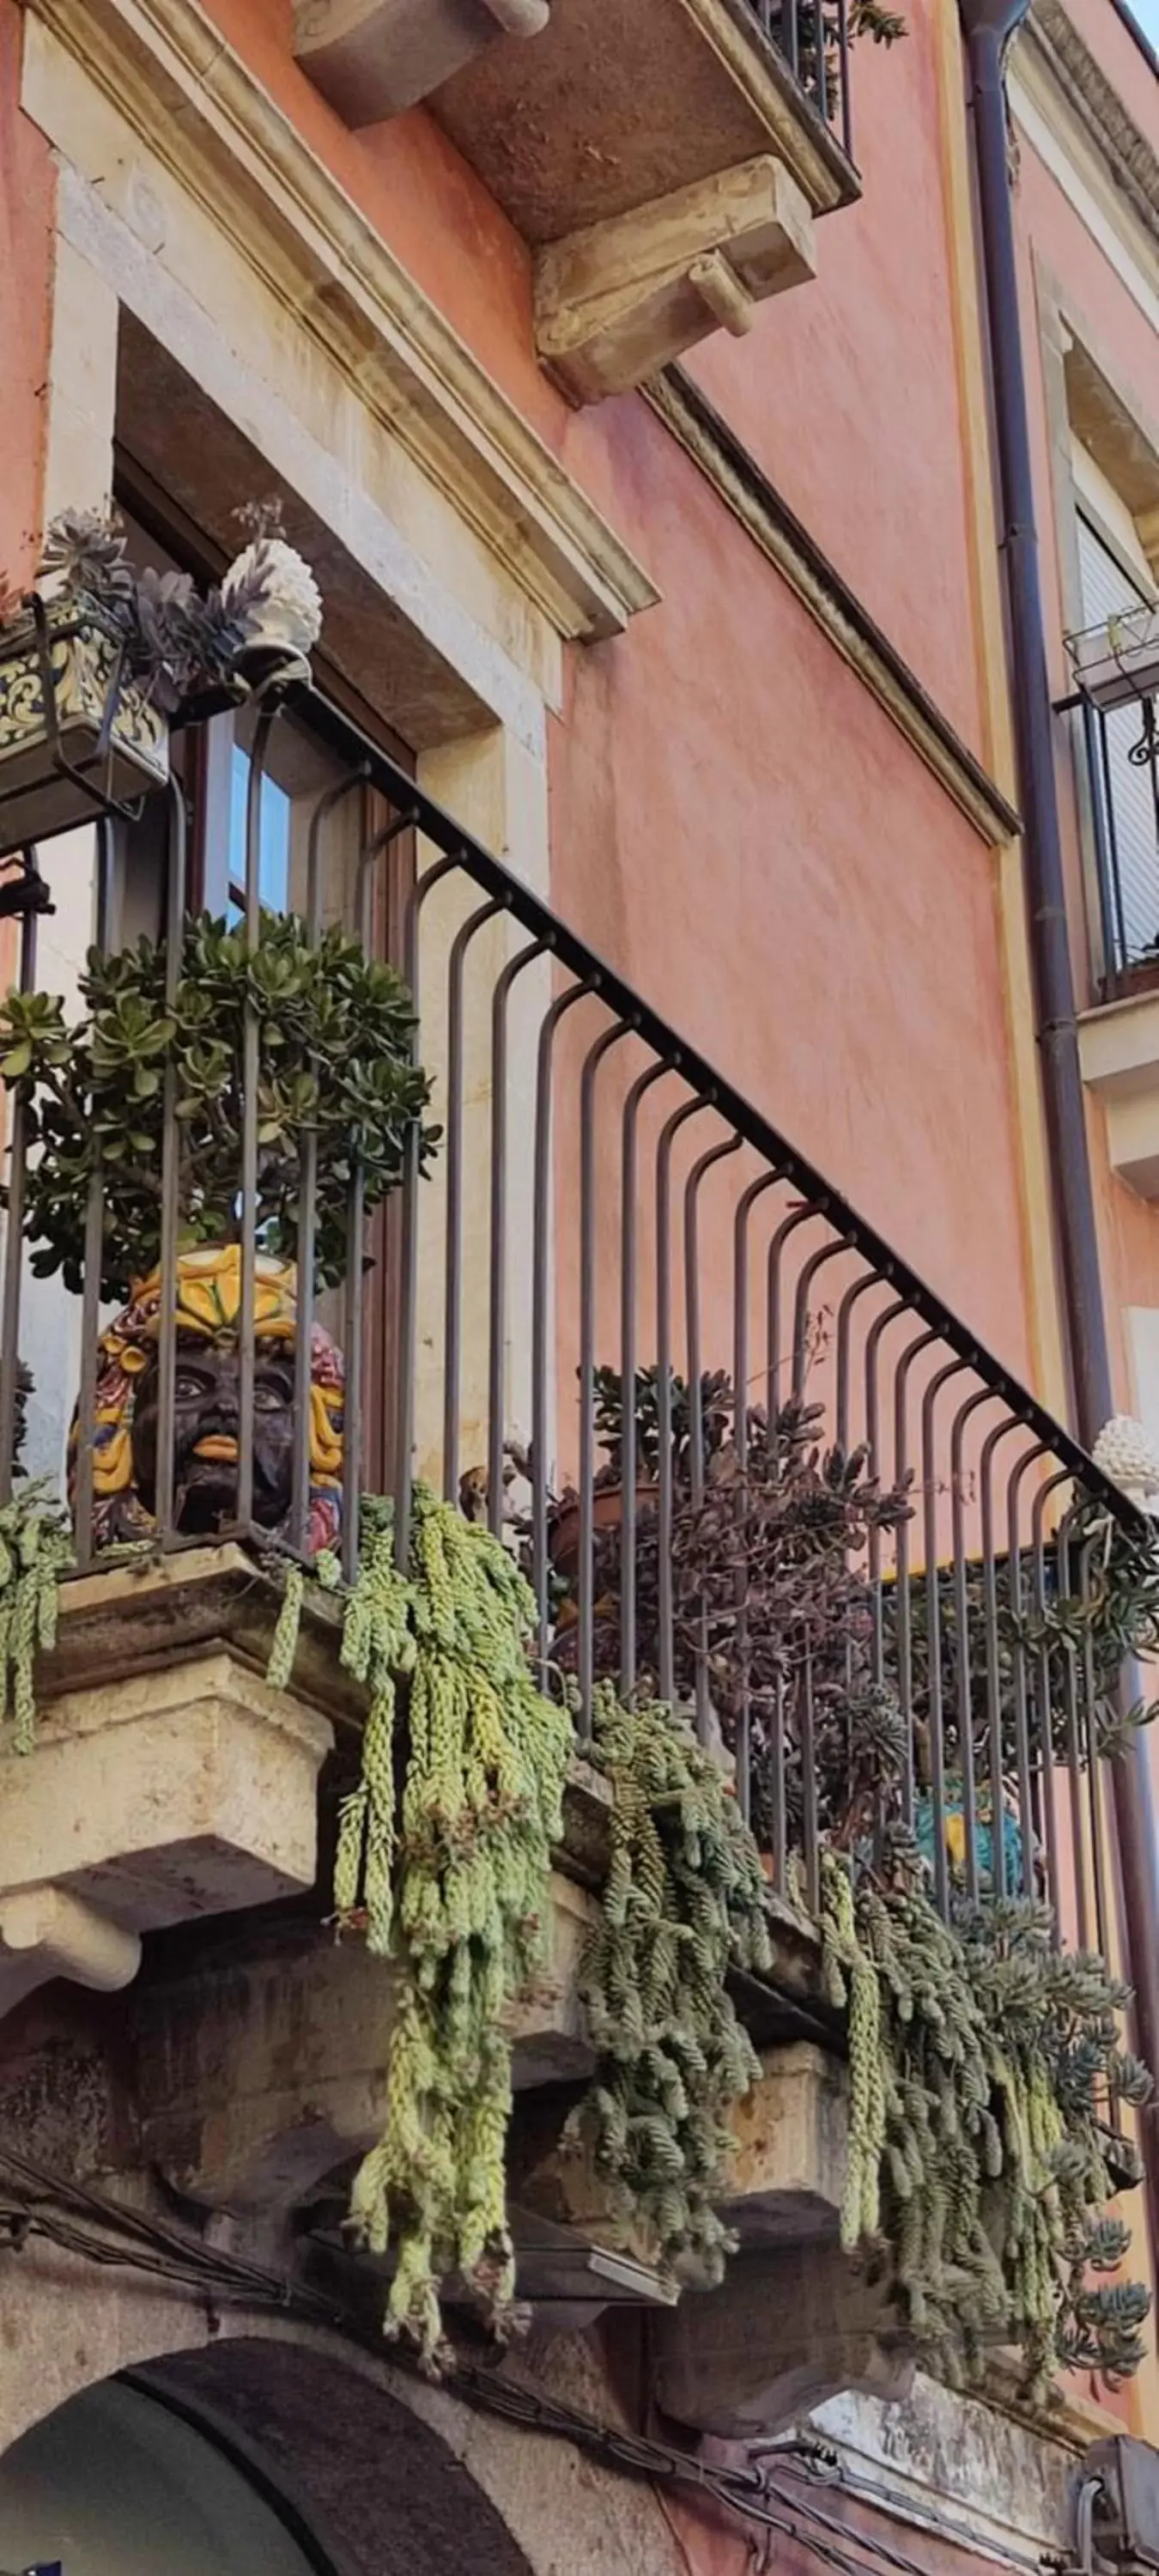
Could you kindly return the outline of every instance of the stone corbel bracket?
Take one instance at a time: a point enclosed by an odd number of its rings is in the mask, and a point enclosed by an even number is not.
[[[392,116],[422,100],[501,34],[524,37],[537,33],[549,22],[548,0],[294,0],[294,51],[303,70],[347,125],[355,129]]]
[[[0,2016],[41,1984],[62,1977],[96,1991],[117,1992],[132,1982],[141,1961],[140,1935],[110,1920],[91,1905],[62,1888],[40,1884],[0,1898]]]
[[[231,1943],[227,1959],[211,1958],[175,1984],[157,1983],[141,1996],[136,2020],[138,2097],[148,2160],[188,2199],[237,2213],[287,2211],[335,2168],[367,2150],[381,2134],[387,2113],[387,2077],[396,1988],[393,1972],[359,1942],[333,1943],[311,1933],[304,1948]],[[585,2079],[594,2063],[578,1994],[580,1958],[596,1912],[594,1898],[558,1872],[553,1873],[546,1956],[539,1973],[508,2019],[516,2091]]]
[[[277,1691],[219,1632],[227,1595],[218,1551],[196,1551],[159,1569],[112,1568],[65,1585],[57,1644],[38,1667],[39,1724],[29,1752],[0,1744],[0,1797],[6,1824],[0,1859],[0,2018],[37,1985],[57,1976],[110,1992],[133,1981],[147,1931],[261,1905],[313,1886],[317,1867],[317,1777],[334,1741],[330,1715],[310,1694],[309,1673],[290,1691]],[[239,1558],[240,1582],[253,1594],[254,1570]]]
[[[575,404],[587,404],[634,388],[720,326],[739,336],[751,329],[759,302],[815,275],[813,218],[804,192],[776,156],[760,155],[741,166],[683,188],[628,215],[610,218],[549,245],[537,257],[535,275],[536,341],[540,359]]]

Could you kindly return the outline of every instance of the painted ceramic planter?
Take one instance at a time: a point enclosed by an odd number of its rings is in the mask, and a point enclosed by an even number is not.
[[[240,1351],[241,1253],[238,1244],[202,1245],[179,1254],[176,1282],[176,1376],[174,1418],[174,1526],[183,1536],[211,1539],[236,1522],[241,1425]],[[161,1273],[157,1269],[136,1285],[128,1305],[100,1336],[95,1408],[93,1537],[97,1548],[150,1537],[156,1533],[158,1363],[162,1301]],[[293,1477],[295,1358],[298,1329],[297,1275],[294,1263],[261,1253],[256,1258],[253,1521],[274,1540],[289,1535]],[[308,1553],[334,1547],[340,1535],[344,1449],[344,1371],[341,1353],[317,1321],[312,1325],[310,1382]],[[70,1496],[75,1494],[77,1422],[74,1418],[70,1448]]]
[[[963,1883],[966,1872],[967,1827],[961,1790],[948,1783],[943,1803],[943,1838],[952,1882]],[[974,1854],[978,1888],[984,1894],[992,1893],[994,1882],[994,1840],[991,1802],[988,1792],[980,1786],[977,1796],[974,1829]],[[1022,1895],[1033,1891],[1027,1889],[1024,1868],[1023,1838],[1015,1812],[1004,1804],[1001,1823],[1004,1883],[1007,1894]],[[915,1803],[915,1835],[919,1851],[933,1873],[935,1851],[934,1803],[928,1792],[921,1792]]]
[[[167,783],[169,775],[169,729],[166,719],[135,680],[118,683],[118,649],[115,637],[93,616],[49,607],[40,632],[31,615],[0,635],[0,853],[46,838],[87,820],[108,806],[129,804]]]

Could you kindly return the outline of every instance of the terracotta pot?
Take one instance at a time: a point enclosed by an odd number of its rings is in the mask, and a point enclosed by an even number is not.
[[[563,1505],[550,1527],[548,1543],[551,1560],[558,1573],[567,1577],[578,1570],[581,1526],[581,1507],[578,1498]],[[593,1526],[597,1532],[621,1526],[623,1516],[623,1488],[617,1484],[596,1488],[593,1498]],[[636,1489],[637,1522],[645,1512],[658,1508],[659,1483],[638,1481]]]

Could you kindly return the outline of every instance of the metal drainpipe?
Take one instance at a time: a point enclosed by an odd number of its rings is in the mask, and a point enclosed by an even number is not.
[[[1079,1436],[1090,1446],[1114,1409],[1079,1051],[1053,753],[1051,704],[1039,574],[1027,401],[1021,337],[1003,69],[1006,47],[1028,14],[1029,0],[959,0],[969,62],[1009,622],[1013,703],[1023,829],[1023,865],[1064,1310]],[[1159,2077],[1159,1911],[1150,1771],[1145,1740],[1136,1734],[1127,1755],[1111,1763],[1126,1967],[1134,1989],[1134,2045]],[[1159,2109],[1143,2114],[1146,2196],[1153,2271],[1159,2279]]]

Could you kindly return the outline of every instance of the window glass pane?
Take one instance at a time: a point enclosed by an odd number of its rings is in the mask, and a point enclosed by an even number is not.
[[[1116,935],[1122,946],[1121,964],[1134,963],[1159,940],[1159,839],[1156,822],[1155,777],[1150,765],[1134,763],[1129,755],[1142,736],[1142,712],[1139,704],[1128,704],[1105,713],[1106,773],[1093,781],[1117,895]],[[1078,538],[1084,626],[1097,626],[1146,602],[1146,592],[1130,578],[1092,524],[1079,515]]]
[[[259,888],[262,905],[270,910],[285,911],[289,904],[290,844],[290,797],[268,773],[263,777],[260,807]],[[246,819],[250,762],[247,752],[236,742],[233,747],[230,786],[229,852],[230,920],[238,918],[239,906],[244,908],[246,857]]]

